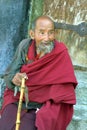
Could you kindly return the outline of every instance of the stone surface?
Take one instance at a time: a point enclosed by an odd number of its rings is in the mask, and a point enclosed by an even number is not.
[[[29,22],[28,29],[30,29],[32,22],[35,18],[43,14],[43,8],[44,0],[31,0],[30,8],[29,15]]]
[[[8,0],[10,1],[4,0],[5,1],[1,0],[0,0],[0,69],[1,67],[0,72],[0,74],[4,73],[5,70],[9,63],[10,63],[16,48],[21,40],[26,37],[28,25],[28,14],[29,4],[29,0],[18,0],[20,1],[16,0]]]
[[[2,105],[2,100],[4,91],[6,86],[4,80],[5,79],[0,78],[0,109]]]
[[[47,0],[44,0],[43,14],[45,14],[51,16],[54,20],[55,21],[61,22],[65,23],[64,22],[68,24],[76,25],[82,23],[83,21],[87,23],[87,0],[49,0],[51,1]],[[69,52],[71,56],[73,63],[73,64],[81,66],[87,66],[87,35],[83,37],[80,37],[76,32],[65,30],[63,30],[59,29],[61,30],[56,30],[56,36],[59,41],[63,41],[67,46],[69,48]]]
[[[75,106],[74,107],[74,113],[73,118],[70,124],[67,129],[68,130],[87,130],[87,71],[75,71],[78,82],[78,87],[77,85],[76,92],[77,102]]]

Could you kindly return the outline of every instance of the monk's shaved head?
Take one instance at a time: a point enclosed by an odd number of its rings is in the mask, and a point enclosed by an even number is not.
[[[34,30],[37,25],[37,23],[41,22],[39,21],[44,21],[44,20],[52,23],[54,27],[54,22],[49,16],[43,15],[38,17],[33,21],[31,29],[33,29]]]

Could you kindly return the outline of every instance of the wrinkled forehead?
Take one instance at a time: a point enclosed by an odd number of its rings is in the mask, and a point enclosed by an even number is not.
[[[36,25],[35,29],[36,28],[37,29],[41,28],[45,28],[54,29],[54,24],[50,19],[46,19],[45,18],[37,20]]]

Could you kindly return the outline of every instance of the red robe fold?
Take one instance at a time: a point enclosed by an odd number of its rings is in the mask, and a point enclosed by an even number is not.
[[[67,49],[64,44],[56,42],[55,43],[55,47],[53,51],[42,58],[36,61],[31,64],[25,65],[22,66],[21,71],[22,72],[26,72],[29,78],[26,82],[26,86],[28,86],[29,92],[29,99],[32,101],[40,102],[44,102],[50,99],[52,99],[56,102],[58,102],[62,100],[62,102],[66,103],[75,104],[75,96],[74,89],[77,84],[76,78],[75,77],[73,68],[72,63],[69,56],[67,52]]]
[[[26,73],[28,77],[28,80],[26,81],[26,85],[28,88],[29,96],[29,100],[32,101],[41,103],[45,103],[45,105],[37,112],[36,121],[36,125],[38,128],[38,130],[65,130],[66,128],[66,127],[70,121],[72,116],[72,113],[71,104],[75,104],[76,103],[75,92],[74,90],[77,84],[76,78],[74,74],[74,71],[72,63],[69,55],[68,54],[67,49],[63,43],[58,43],[60,42],[55,41],[55,46],[52,52],[37,60],[30,64],[26,64],[22,66],[21,71]],[[7,104],[18,101],[20,93],[19,95],[19,92],[15,98],[13,95],[13,91],[8,89],[5,91],[4,98],[4,108]],[[68,113],[70,115],[63,124],[60,122],[64,120],[62,114],[58,114],[60,113],[60,111]],[[33,58],[32,55],[34,52],[34,48],[32,43],[31,52],[32,52],[31,56],[33,60],[35,58],[33,54]],[[68,109],[64,110],[64,107]],[[57,118],[60,116],[60,119]],[[52,101],[52,105],[51,103],[50,101]],[[69,111],[70,109],[70,113]],[[62,128],[61,126],[62,124]]]

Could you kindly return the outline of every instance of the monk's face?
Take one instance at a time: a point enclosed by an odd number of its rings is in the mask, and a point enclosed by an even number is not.
[[[51,41],[52,43],[55,38],[54,24],[53,23],[51,20],[44,18],[39,19],[36,23],[36,26],[34,31],[33,32],[34,39],[36,42],[36,46],[37,46],[41,44],[43,46],[44,46],[50,43]]]

